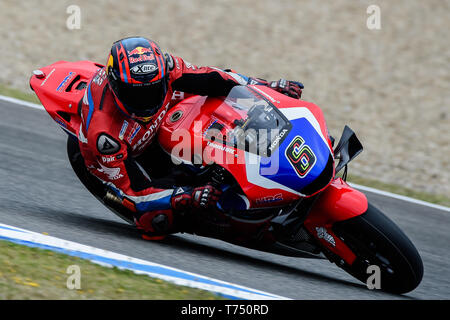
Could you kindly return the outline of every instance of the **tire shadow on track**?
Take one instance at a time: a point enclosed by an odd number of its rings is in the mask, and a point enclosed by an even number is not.
[[[305,278],[327,284],[331,283],[341,285],[359,290],[364,290],[367,294],[368,288],[363,284],[335,278],[323,274],[285,265],[259,257],[253,257],[242,253],[230,251],[224,248],[215,247],[214,244],[208,244],[200,243],[177,234],[167,236],[164,240],[149,242],[141,239],[139,233],[135,227],[124,222],[120,222],[108,219],[91,216],[73,211],[66,211],[54,209],[43,206],[30,205],[21,203],[19,206],[24,218],[30,217],[34,220],[39,220],[42,222],[36,224],[44,226],[50,224],[53,226],[57,225],[72,226],[71,232],[75,234],[77,229],[81,229],[85,231],[92,230],[91,237],[95,237],[95,234],[109,234],[122,243],[126,239],[130,240],[135,243],[141,242],[141,247],[148,243],[159,248],[198,255],[206,256],[218,260],[224,260],[240,265],[244,264],[250,267],[260,269],[267,272],[278,271],[291,278]],[[406,299],[414,299],[404,295],[397,295],[379,291],[372,291],[374,300],[376,298],[390,299],[388,297]],[[14,210],[17,210],[17,203]],[[325,264],[329,261],[324,260]]]
[[[272,261],[267,260],[261,257],[254,257],[244,254],[236,252],[233,252],[223,248],[219,248],[209,245],[201,243],[176,235],[171,235],[160,242],[173,248],[182,249],[194,253],[198,253],[229,262],[235,262],[238,264],[244,264],[250,267],[258,268],[264,271],[276,271],[294,277],[307,278],[311,280],[316,280],[328,284],[332,283],[361,290],[367,293],[370,290],[363,284],[357,283],[341,279],[334,278],[323,274],[309,271],[295,267],[288,266]],[[399,295],[373,290],[374,298],[381,297],[385,299],[389,299],[389,297],[400,299],[415,299],[404,295]],[[327,264],[328,260],[322,260]]]
[[[17,212],[20,212],[20,221],[27,221],[26,225],[30,224],[31,221],[34,226],[39,226],[40,230],[35,227],[30,231],[41,232],[46,231],[46,226],[51,225],[54,229],[62,225],[66,230],[68,226],[75,227],[70,231],[74,233],[77,229],[90,230],[94,231],[93,235],[98,233],[107,234],[113,234],[117,236],[137,239],[141,239],[136,228],[124,222],[116,221],[110,219],[91,216],[86,213],[80,213],[75,210],[71,211],[67,210],[60,210],[40,205],[11,202],[6,201],[1,204],[0,209],[1,213],[14,213],[17,217]],[[19,225],[15,222],[14,226],[27,229],[27,227]],[[106,210],[105,216],[109,213]]]

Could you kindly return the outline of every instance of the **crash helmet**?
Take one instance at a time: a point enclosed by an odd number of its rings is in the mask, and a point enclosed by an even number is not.
[[[168,88],[168,69],[166,63],[166,58],[158,45],[153,41],[143,37],[129,37],[117,41],[113,43],[107,62],[106,70],[109,86],[114,96],[117,106],[130,117],[147,123],[158,111],[162,107]]]

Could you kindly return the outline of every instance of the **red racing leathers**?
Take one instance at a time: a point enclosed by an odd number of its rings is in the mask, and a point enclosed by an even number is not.
[[[82,123],[79,133],[80,149],[86,165],[90,172],[111,188],[122,201],[123,205],[135,212],[135,221],[138,228],[145,234],[155,234],[155,228],[152,222],[157,215],[162,214],[167,215],[169,224],[168,228],[169,232],[174,219],[171,204],[171,200],[174,190],[160,187],[151,180],[152,170],[159,170],[151,167],[149,172],[145,172],[135,159],[147,149],[154,139],[164,116],[169,108],[182,98],[184,93],[189,93],[203,95],[227,95],[233,86],[250,82],[257,83],[256,79],[248,78],[232,72],[226,72],[220,69],[208,67],[198,67],[188,63],[181,58],[167,54],[169,72],[169,80],[168,91],[161,109],[155,114],[150,122],[144,123],[135,121],[119,108],[109,87],[105,68],[99,69],[88,84],[82,103],[81,113]]]

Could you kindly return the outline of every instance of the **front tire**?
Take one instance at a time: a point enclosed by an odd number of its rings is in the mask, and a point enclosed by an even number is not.
[[[333,227],[334,233],[358,256],[352,265],[343,265],[342,268],[361,281],[366,283],[369,276],[366,269],[371,265],[379,266],[381,273],[380,285],[382,290],[399,294],[405,293],[413,290],[418,286],[422,279],[423,275],[423,265],[422,260],[416,248],[405,234],[386,216],[379,210],[369,203],[367,211],[362,215],[343,221],[336,223]]]

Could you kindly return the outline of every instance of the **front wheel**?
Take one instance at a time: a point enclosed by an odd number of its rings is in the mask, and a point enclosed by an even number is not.
[[[342,268],[361,281],[365,283],[370,275],[368,272],[368,266],[373,265],[379,266],[380,271],[380,281],[381,289],[389,292],[401,294],[414,290],[418,286],[422,279],[423,275],[423,264],[420,256],[416,248],[404,233],[387,217],[379,210],[370,204],[366,212],[359,216],[344,221],[338,222],[333,226],[334,233],[358,256],[352,265],[343,265]]]

